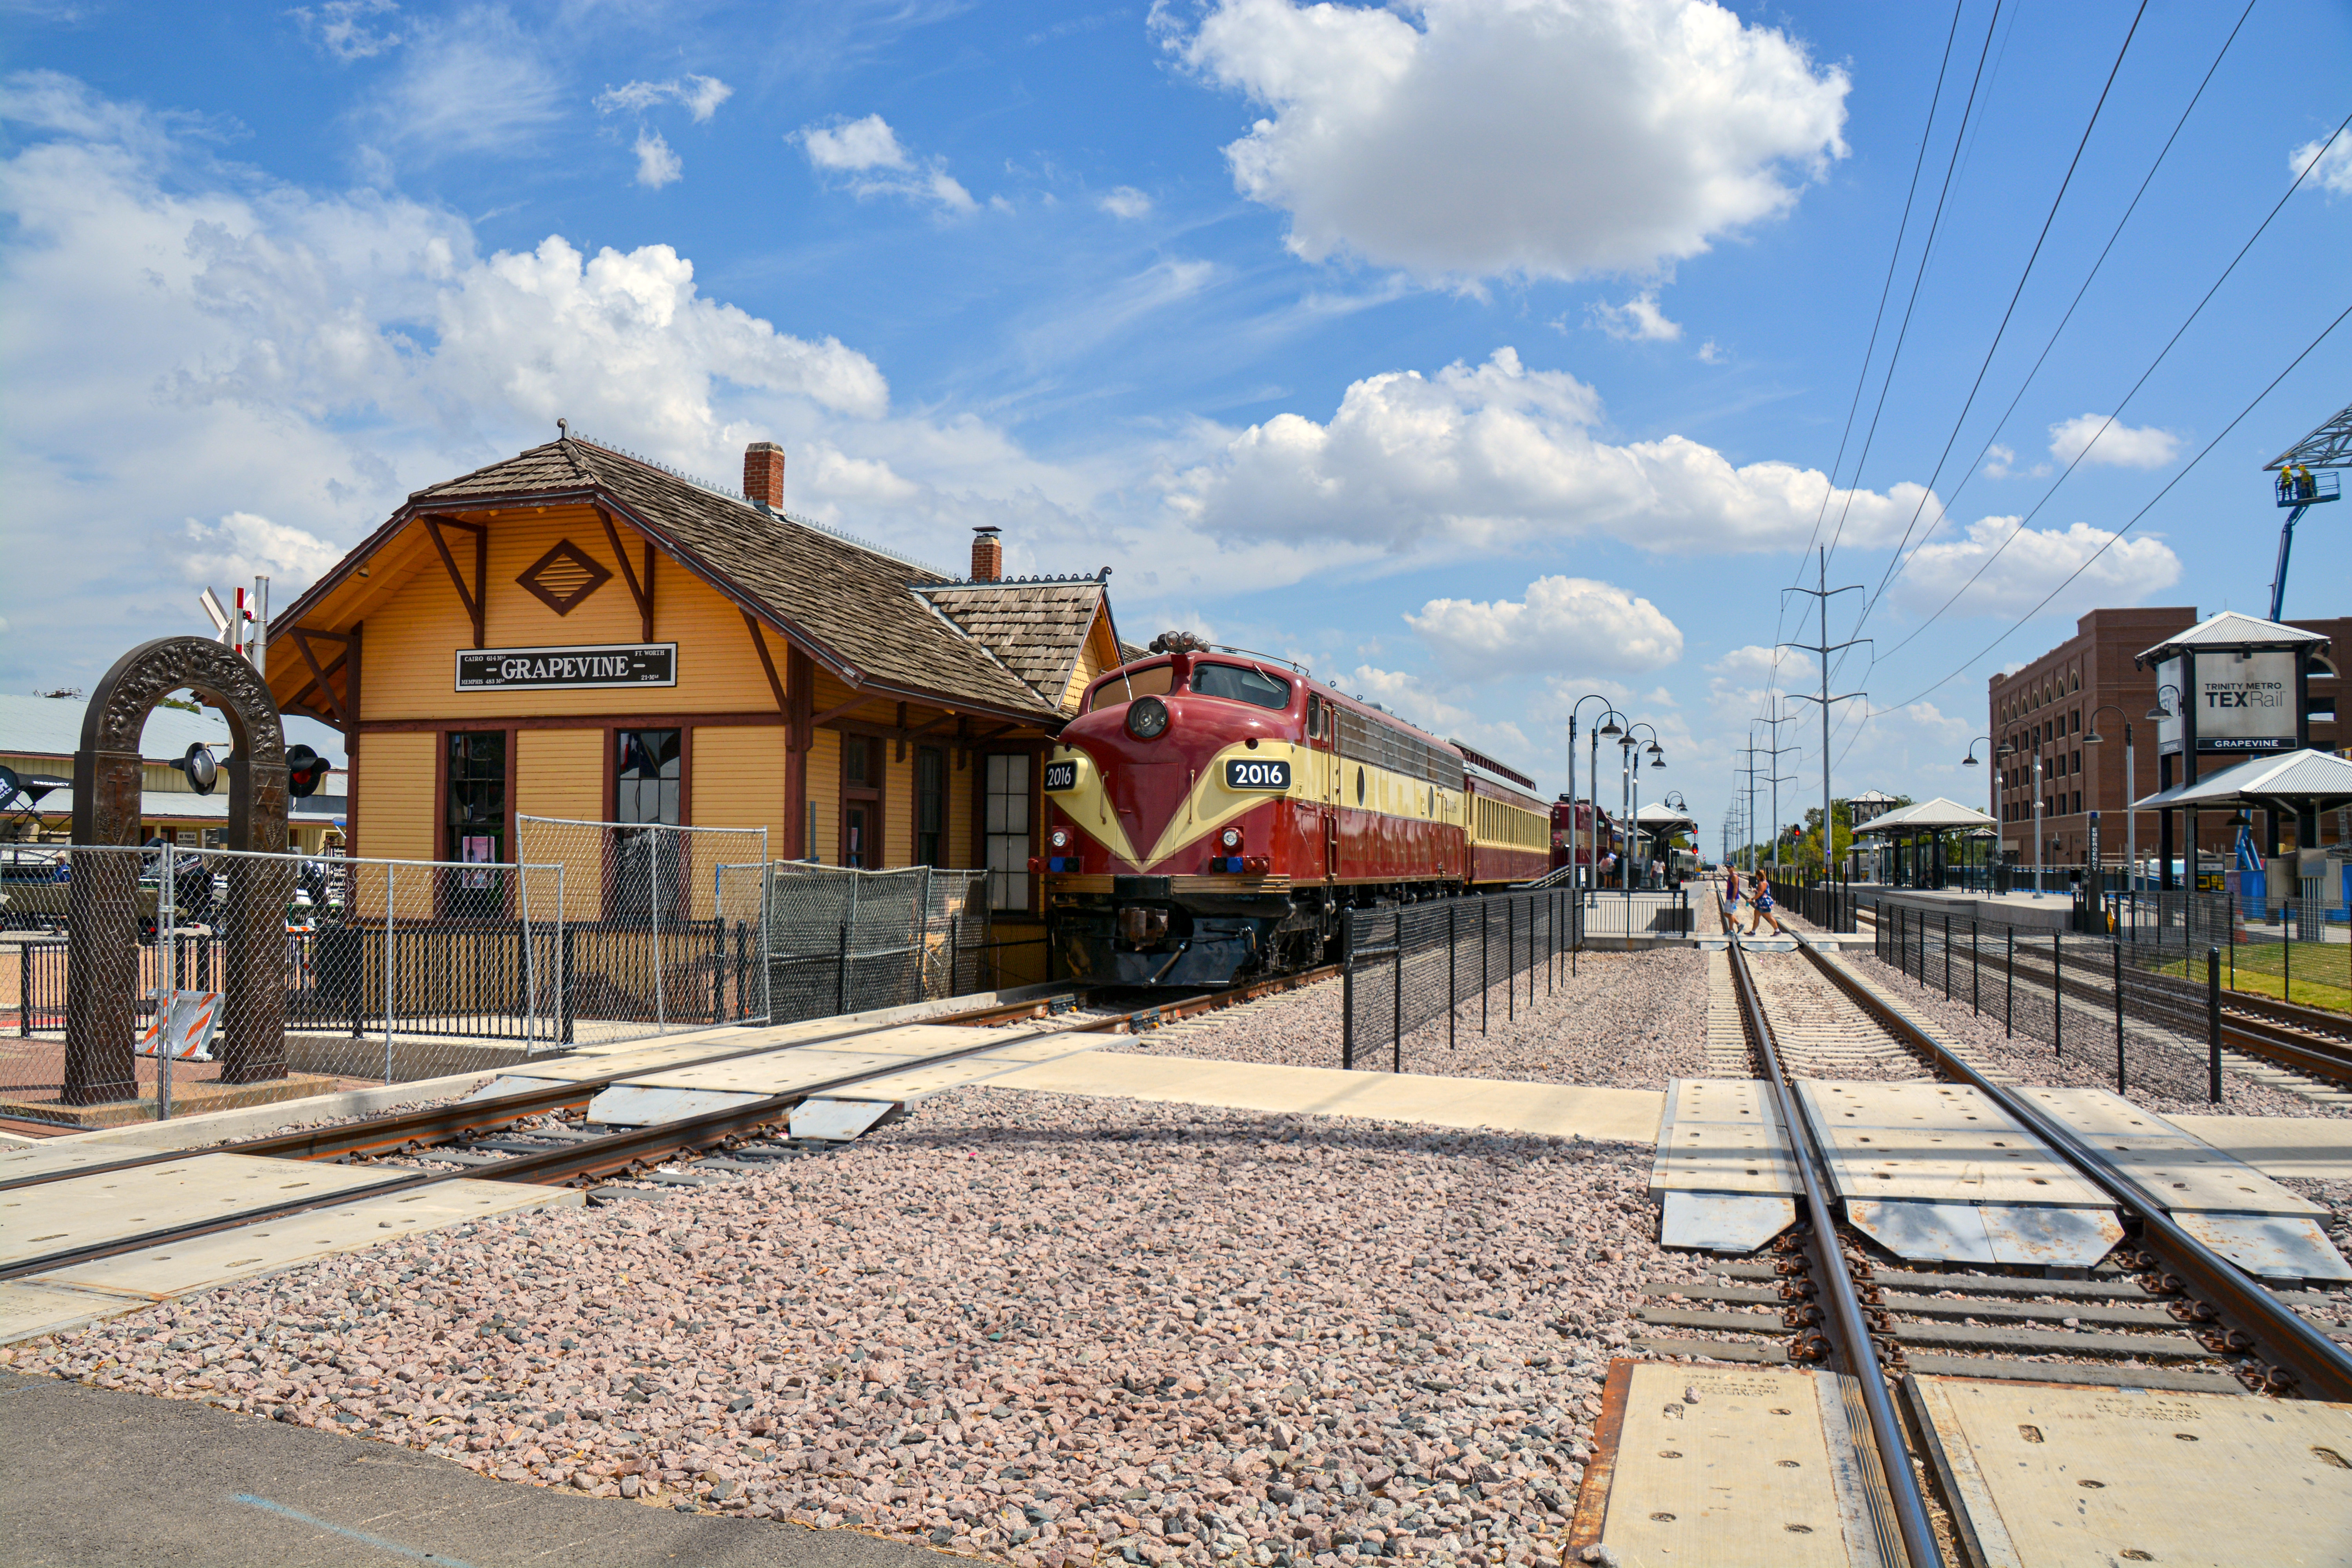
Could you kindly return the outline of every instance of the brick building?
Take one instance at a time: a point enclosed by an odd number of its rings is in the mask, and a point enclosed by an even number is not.
[[[2159,788],[2157,724],[2146,717],[2158,701],[2158,671],[2135,667],[2135,657],[2200,622],[2194,605],[2095,610],[2079,618],[2076,635],[2013,673],[1994,676],[1988,681],[1989,732],[1995,740],[1996,802],[2003,858],[2023,865],[2033,861],[2034,757],[2042,758],[2043,860],[2053,866],[2082,864],[2088,851],[2089,811],[2101,812],[2101,859],[2120,864],[2126,844],[2126,727],[2134,744],[2137,795],[2144,798]],[[2311,745],[2336,752],[2352,743],[2337,721],[2337,671],[2352,647],[2352,616],[2287,622],[2331,639],[2331,647],[2313,662],[2308,710]],[[2209,853],[2228,854],[2235,838],[2226,813],[2200,816],[2200,846]],[[2143,858],[2156,853],[2158,814],[2140,813],[2137,837]],[[2101,742],[2084,742],[2095,731]]]

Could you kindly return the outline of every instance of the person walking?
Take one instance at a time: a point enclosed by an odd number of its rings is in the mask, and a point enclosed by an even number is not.
[[[1786,935],[1774,912],[1774,900],[1771,894],[1769,873],[1760,868],[1757,871],[1750,902],[1751,913],[1747,934],[1754,936],[1759,921],[1769,921],[1776,935]]]
[[[1727,866],[1725,882],[1722,893],[1722,910],[1727,931],[1734,929],[1742,895],[1738,870],[1736,866]]]

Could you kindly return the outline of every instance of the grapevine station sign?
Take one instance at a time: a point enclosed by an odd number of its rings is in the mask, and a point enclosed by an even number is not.
[[[677,683],[677,643],[457,650],[456,656],[456,690],[462,691],[502,689],[584,689],[644,687],[674,687]]]

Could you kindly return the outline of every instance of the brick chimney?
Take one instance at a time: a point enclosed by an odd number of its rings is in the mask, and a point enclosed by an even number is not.
[[[971,580],[977,582],[997,582],[1003,577],[1003,553],[998,528],[992,526],[975,527],[971,555]]]
[[[744,456],[743,494],[751,501],[780,511],[783,503],[785,457],[783,449],[776,443],[762,441],[748,445]]]

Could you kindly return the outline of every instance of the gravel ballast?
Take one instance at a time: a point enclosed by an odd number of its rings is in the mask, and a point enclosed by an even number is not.
[[[507,1217],[336,1258],[0,1353],[14,1367],[352,1430],[429,1451],[500,1478],[676,1506],[860,1527],[1029,1567],[1125,1557],[1139,1563],[1557,1562],[1609,1357],[1627,1338],[1622,1306],[1641,1280],[1697,1275],[1654,1247],[1647,1148],[975,1089],[947,1095],[861,1142],[731,1185],[648,1202]]]
[[[1642,952],[1584,952],[1560,962],[1549,987],[1544,968],[1527,975],[1488,988],[1482,1032],[1480,997],[1474,990],[1455,1008],[1451,1048],[1444,1017],[1404,1035],[1402,1057],[1405,1072],[1663,1090],[1671,1078],[1705,1076],[1706,971],[1703,952],[1663,950]],[[1228,1008],[1120,1042],[1119,1048],[1171,1055],[1294,1066],[1339,1068],[1342,1049],[1341,984],[1335,979],[1262,1001]],[[1393,1042],[1384,1037],[1359,1040],[1359,1066],[1385,1069],[1395,1060]]]

